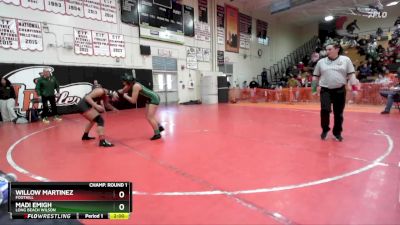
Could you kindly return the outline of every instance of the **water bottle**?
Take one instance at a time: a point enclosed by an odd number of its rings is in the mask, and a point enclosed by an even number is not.
[[[5,204],[8,202],[8,194],[9,196],[8,189],[8,184],[11,182],[15,182],[16,180],[16,175],[12,173],[7,173],[9,174],[1,174],[0,177],[0,205]]]

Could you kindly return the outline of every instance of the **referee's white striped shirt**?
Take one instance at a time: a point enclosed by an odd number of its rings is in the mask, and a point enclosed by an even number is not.
[[[355,78],[354,74],[355,70],[352,62],[349,57],[340,55],[335,60],[331,60],[327,57],[323,58],[324,59],[319,60],[314,70],[313,75],[319,77],[319,85],[326,88],[331,89],[339,88],[347,84],[347,80],[351,78],[351,79]],[[352,77],[347,77],[352,74]]]

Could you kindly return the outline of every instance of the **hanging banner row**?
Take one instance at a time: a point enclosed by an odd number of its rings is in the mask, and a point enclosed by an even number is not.
[[[239,52],[239,47],[245,49],[250,49],[250,44],[252,33],[252,27],[253,19],[252,17],[242,13],[240,13],[238,8],[228,5],[223,6],[217,5],[217,43],[226,46],[226,51],[235,52]],[[256,22],[256,37],[259,39],[267,39],[267,35],[268,23],[257,19]]]
[[[0,47],[8,49],[18,49],[36,51],[43,51],[43,39],[42,24],[39,22],[28,21],[10,18],[0,17]],[[74,48],[76,54],[118,57],[125,57],[125,48],[124,35],[109,33],[74,28]]]
[[[116,9],[116,0],[0,0],[0,1],[5,3],[32,9],[62,14],[84,18],[92,19],[107,22],[116,23],[117,12]]]
[[[74,49],[76,54],[89,55],[103,56],[107,56],[123,58],[125,57],[125,45],[124,36],[119,34],[108,33],[74,28]]]
[[[20,20],[9,18],[0,17],[0,47],[8,49],[17,49],[37,51],[43,51],[43,41],[42,28],[41,23],[37,22],[28,21]]]

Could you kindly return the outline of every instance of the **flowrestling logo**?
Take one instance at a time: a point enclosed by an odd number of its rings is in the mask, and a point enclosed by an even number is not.
[[[359,16],[360,15],[369,18],[387,18],[388,14],[388,12],[378,10],[374,8],[361,7],[357,7],[356,10]]]
[[[50,68],[51,72],[55,71],[52,67],[44,66],[31,66],[18,69],[10,72],[3,77],[8,78],[14,87],[16,94],[16,102],[17,114],[24,116],[27,110],[31,108],[42,108],[42,103],[33,100],[39,98],[35,90],[36,85],[36,81],[40,78],[39,72],[42,72],[44,68]],[[75,105],[88,93],[92,90],[92,84],[85,82],[74,83],[60,86],[60,96],[56,98],[56,103],[59,107]]]

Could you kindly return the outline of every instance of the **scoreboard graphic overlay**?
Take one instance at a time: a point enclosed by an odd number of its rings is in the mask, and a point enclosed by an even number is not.
[[[11,182],[9,185],[9,204],[8,210],[12,219],[128,219],[132,209],[132,182]]]

